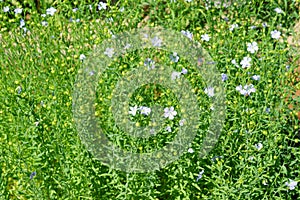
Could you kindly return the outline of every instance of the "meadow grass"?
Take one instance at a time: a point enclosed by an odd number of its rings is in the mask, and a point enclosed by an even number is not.
[[[21,13],[17,14],[15,9],[23,6],[17,2],[0,1],[0,58],[1,62],[0,73],[0,199],[216,199],[297,199],[300,195],[299,185],[294,184],[300,181],[299,122],[296,106],[291,110],[288,105],[298,105],[299,99],[290,97],[294,90],[300,90],[297,75],[293,71],[296,67],[297,53],[287,42],[287,37],[294,34],[292,28],[299,17],[298,1],[235,1],[224,5],[207,1],[162,1],[128,0],[106,5],[91,1],[47,1],[43,2],[40,14],[36,11],[33,0],[25,2]],[[205,90],[208,87],[189,60],[179,55],[179,60],[175,62],[171,52],[152,50],[137,50],[113,61],[110,66],[112,70],[104,72],[99,79],[95,104],[95,116],[108,138],[119,147],[139,153],[151,152],[173,140],[182,114],[179,110],[180,106],[172,91],[157,84],[143,85],[134,92],[130,99],[130,106],[141,105],[149,107],[157,103],[163,107],[173,106],[178,112],[174,120],[167,120],[164,125],[170,127],[172,131],[162,130],[159,134],[148,139],[138,139],[129,137],[126,132],[117,130],[110,108],[110,99],[117,80],[133,68],[149,66],[149,58],[156,63],[173,66],[177,71],[187,68],[187,73],[183,75],[190,82],[199,101],[200,126],[195,139],[180,158],[162,169],[147,173],[128,173],[105,166],[90,153],[80,139],[73,117],[72,108],[72,95],[77,73],[90,54],[103,42],[122,32],[146,26],[151,27],[162,27],[180,32],[187,31],[192,34],[193,40],[198,41],[215,62],[226,92],[226,118],[220,137],[212,150],[204,158],[197,156],[210,122],[211,101]],[[150,121],[148,115],[136,115],[129,118],[142,126],[149,125]],[[238,91],[237,87],[251,84],[256,89],[247,94],[243,91]],[[51,13],[50,7],[57,9]]]

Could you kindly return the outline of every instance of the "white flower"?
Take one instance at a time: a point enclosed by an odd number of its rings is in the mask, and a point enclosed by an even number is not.
[[[46,14],[41,14],[41,15],[43,18],[46,17]]]
[[[204,92],[210,97],[213,97],[214,95],[214,88],[212,87],[207,87],[209,88],[205,88]]]
[[[22,9],[21,8],[17,8],[14,10],[15,14],[21,14],[22,13]]]
[[[172,72],[171,77],[172,80],[174,80],[178,78],[180,78],[181,73],[179,72],[174,72],[176,71]]]
[[[187,2],[192,2],[192,0],[184,0]]]
[[[275,31],[271,31],[271,37],[274,39],[279,39],[281,34],[281,32],[277,30],[273,30]]]
[[[266,186],[267,185],[268,185],[266,180],[264,180],[263,179],[262,184]]]
[[[198,179],[199,181],[201,179],[204,172],[204,170],[202,170],[198,175],[198,176],[196,180],[198,183]]]
[[[194,150],[191,148],[189,148],[188,151],[190,153],[194,153]]]
[[[79,19],[74,20],[78,23],[79,21],[80,23],[80,19]]]
[[[244,87],[241,85],[237,86],[236,89],[236,90],[240,92],[241,94],[246,96],[251,94],[252,93],[256,91],[256,90],[252,84],[248,85],[245,85]]]
[[[210,40],[210,36],[208,34],[205,34],[201,35],[201,40],[204,41],[209,41]]]
[[[79,57],[80,60],[83,60],[87,57],[83,54],[81,54]]]
[[[77,8],[72,9],[73,12],[75,12],[79,9]]]
[[[182,126],[184,125],[185,121],[185,119],[181,119],[179,122],[179,125]]]
[[[294,190],[297,185],[297,181],[295,181],[291,179],[289,179],[289,182],[286,182],[285,185],[289,187],[290,190]]]
[[[48,22],[44,21],[43,21],[40,23],[44,26],[48,26]]]
[[[177,114],[176,110],[175,112],[173,105],[172,107],[166,108],[164,110],[164,116],[165,118],[169,118],[171,120],[175,119],[174,118]]]
[[[239,66],[235,59],[234,59],[230,62],[237,67],[239,67]]]
[[[151,110],[152,109],[145,106],[141,106],[140,108],[139,106],[139,109],[142,115],[143,114],[148,116],[150,114]]]
[[[49,15],[53,16],[54,14],[57,10],[55,8],[51,7],[46,10],[46,14]]]
[[[182,30],[181,33],[187,37],[191,40],[192,40],[193,36],[193,34],[191,32]]]
[[[260,151],[263,147],[264,146],[260,143],[258,143],[254,145],[257,150]]]
[[[36,125],[34,126],[38,126],[40,122],[38,121],[33,123]]]
[[[103,53],[106,55],[111,58],[112,57],[114,53],[114,49],[112,48],[106,48],[105,52]]]
[[[283,10],[280,8],[275,8],[274,11],[279,14],[283,13]]]
[[[244,57],[242,61],[240,63],[242,66],[242,68],[247,68],[251,66],[251,63],[250,63],[252,59],[249,57]]]
[[[107,4],[102,2],[101,1],[98,5],[98,10],[102,10],[102,9],[106,10],[107,6]]]
[[[239,27],[238,24],[232,24],[229,29],[231,31],[235,30],[234,29]]]
[[[5,12],[9,12],[10,9],[9,6],[7,6],[3,8],[4,13]]]
[[[247,43],[247,51],[248,51],[253,54],[254,53],[257,51],[258,51],[258,47],[257,42],[253,42],[251,43]]]
[[[155,67],[155,61],[154,61],[149,58],[147,58],[144,62],[144,66],[148,67],[148,70],[156,68]]]
[[[128,113],[134,116],[135,116],[138,109],[138,107],[136,106],[132,107],[130,107],[130,111]]]
[[[123,12],[125,10],[124,7],[122,7],[118,10],[121,12]]]
[[[21,27],[25,26],[25,22],[22,18],[20,21],[20,28],[23,28]]]
[[[166,127],[166,131],[171,132],[172,132],[171,128],[172,127],[168,126]]]
[[[151,39],[151,41],[152,45],[156,47],[160,47],[162,45],[162,41],[159,37],[155,36],[155,37]]]
[[[183,67],[181,73],[183,74],[187,74],[188,70],[184,68]]]
[[[260,80],[260,75],[256,75],[252,76],[252,79],[258,81]]]
[[[179,59],[179,57],[177,53],[178,52],[174,52],[174,53],[170,55],[170,59],[174,62],[177,63]]]

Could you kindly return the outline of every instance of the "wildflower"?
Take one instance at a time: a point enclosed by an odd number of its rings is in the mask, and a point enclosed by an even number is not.
[[[218,159],[222,159],[224,157],[222,156],[214,156],[214,157],[210,159],[214,162]]]
[[[148,70],[156,68],[155,67],[155,62],[149,58],[147,58],[144,62],[144,66],[148,67]]]
[[[268,185],[266,180],[263,180],[262,183],[263,185],[267,186]]]
[[[191,0],[185,0],[185,1],[190,3],[191,2],[193,1]]]
[[[132,107],[130,107],[130,111],[128,113],[134,116],[135,116],[138,109],[138,107],[136,106]]]
[[[82,60],[86,59],[86,56],[84,54],[80,54],[79,59]]]
[[[3,8],[4,13],[5,12],[9,12],[10,9],[9,6],[7,6]]]
[[[34,126],[38,126],[40,122],[38,121],[33,123],[36,125]]]
[[[121,12],[123,12],[125,10],[124,7],[122,7],[118,10]]]
[[[46,10],[46,14],[49,15],[53,16],[54,14],[57,10],[55,8],[51,7]]]
[[[274,11],[279,14],[283,13],[283,10],[280,8],[275,8]]]
[[[254,29],[258,27],[254,25],[249,28]]]
[[[185,121],[185,119],[181,119],[179,122],[179,125],[182,126],[184,125]]]
[[[247,68],[251,66],[250,62],[251,62],[252,59],[249,57],[244,57],[242,61],[240,63],[242,66],[242,68]]]
[[[189,148],[188,151],[190,153],[194,153],[194,150],[191,148]]]
[[[48,26],[48,22],[44,21],[43,21],[40,23],[44,26]]]
[[[139,106],[139,109],[141,113],[141,114],[146,115],[148,116],[150,113],[151,112],[151,108],[149,108],[145,106],[141,106],[140,108]]]
[[[268,25],[267,22],[263,22],[262,25],[265,29]]]
[[[17,8],[14,10],[15,14],[21,14],[22,13],[22,9],[21,8]]]
[[[25,27],[25,23],[24,19],[21,19],[20,22],[20,27],[21,29],[24,25]]]
[[[236,87],[236,90],[240,92],[241,94],[246,96],[251,94],[251,93],[256,91],[256,90],[252,84],[248,85],[245,85],[244,87],[240,85]]]
[[[80,19],[79,19],[74,20],[78,23],[79,21],[80,23]]]
[[[98,10],[102,10],[102,9],[106,10],[107,6],[107,4],[102,2],[101,1],[98,5]]]
[[[22,87],[20,86],[19,85],[16,89],[18,94],[20,94],[22,91]]]
[[[171,132],[172,132],[171,128],[172,127],[168,126],[166,127],[166,131]]]
[[[266,108],[265,112],[268,113],[270,113],[270,108]]]
[[[258,47],[257,42],[253,42],[251,43],[247,43],[247,51],[248,51],[253,54],[254,53],[257,51],[258,51]]]
[[[174,72],[176,71],[172,72],[171,77],[172,80],[174,80],[178,78],[180,78],[181,73],[179,72]]]
[[[262,143],[258,143],[254,145],[257,150],[259,151],[263,148],[263,144]]]
[[[44,19],[46,16],[46,14],[41,14],[41,15]]]
[[[236,90],[240,92],[241,94],[246,96],[251,94],[251,93],[256,91],[253,85],[251,84],[249,85],[245,85],[244,87],[240,85],[236,87]]]
[[[271,37],[274,39],[279,39],[281,34],[281,32],[277,30],[273,30],[275,31],[271,31]]]
[[[204,41],[209,41],[210,40],[210,36],[208,34],[205,34],[201,35],[201,40]]]
[[[124,48],[125,50],[130,48],[131,46],[131,44],[126,44]]]
[[[169,118],[171,120],[175,119],[174,118],[177,114],[176,110],[175,112],[173,105],[172,107],[166,108],[164,110],[164,116],[165,118]]]
[[[290,65],[286,65],[286,70],[289,70],[290,69]]]
[[[174,53],[170,55],[170,59],[174,62],[177,63],[179,59],[179,57],[177,53],[178,52],[174,52]]]
[[[229,29],[231,31],[235,30],[234,29],[239,27],[238,24],[232,24]]]
[[[221,76],[222,76],[222,80],[223,82],[227,80],[228,80],[228,76],[226,74],[222,73]]]
[[[92,10],[92,5],[88,5],[90,10]]]
[[[106,48],[105,52],[103,53],[106,55],[111,58],[112,57],[114,53],[114,49],[112,48]]]
[[[78,9],[79,8],[75,8],[71,10],[74,12],[75,13]]]
[[[187,37],[191,40],[192,40],[193,36],[193,34],[191,32],[182,30],[181,33]]]
[[[251,79],[258,81],[260,80],[260,76],[259,75],[255,75],[251,77],[253,78]]]
[[[91,70],[93,71],[90,71],[89,75],[92,76],[95,74],[95,71]]]
[[[214,88],[212,87],[207,87],[209,88],[205,88],[204,92],[210,97],[213,97],[214,95]]]
[[[183,67],[181,73],[183,74],[187,74],[188,70],[184,68]]]
[[[30,178],[31,179],[33,179],[34,176],[36,176],[36,172],[35,171],[31,173]]]
[[[155,37],[151,39],[151,41],[152,45],[156,47],[160,47],[162,42],[162,41],[159,37],[155,36]]]
[[[289,179],[289,182],[286,182],[285,185],[289,187],[289,190],[294,190],[297,185],[297,181],[295,181],[291,179]]]
[[[230,62],[237,67],[239,67],[239,66],[235,59],[234,59]]]
[[[204,170],[202,170],[198,175],[197,179],[196,180],[197,182],[201,179],[204,172]]]

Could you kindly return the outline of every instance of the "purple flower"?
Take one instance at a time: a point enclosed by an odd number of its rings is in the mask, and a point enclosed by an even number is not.
[[[33,179],[34,176],[36,176],[36,172],[35,171],[31,173],[30,178],[31,179]]]
[[[228,76],[226,74],[222,73],[221,76],[222,76],[222,80],[223,82],[227,80],[228,80]]]

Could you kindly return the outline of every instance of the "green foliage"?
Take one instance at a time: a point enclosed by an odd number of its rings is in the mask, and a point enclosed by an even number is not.
[[[114,2],[108,1],[107,9],[97,10],[98,1],[41,1],[41,13],[37,11],[35,1],[0,1],[0,63],[0,199],[174,199],[296,199],[300,197],[299,183],[293,191],[284,184],[290,179],[300,182],[299,123],[295,113],[286,107],[292,100],[285,101],[285,96],[293,88],[285,83],[289,80],[287,73],[297,67],[290,57],[290,50],[286,40],[299,14],[296,1],[236,1],[227,7],[220,7],[200,1],[159,1],[131,0]],[[226,120],[218,142],[210,153],[202,159],[197,153],[201,148],[202,139],[209,123],[210,101],[204,92],[206,85],[186,58],[181,57],[178,63],[170,63],[169,52],[160,52],[153,50],[128,53],[125,58],[117,60],[112,64],[113,72],[106,72],[99,80],[96,111],[99,121],[107,130],[107,136],[113,133],[113,121],[109,108],[109,97],[116,82],[122,73],[144,64],[146,58],[156,56],[163,64],[170,65],[179,71],[184,67],[188,70],[187,79],[192,83],[203,109],[201,120],[202,124],[194,141],[190,146],[195,152],[187,152],[176,161],[161,170],[152,173],[130,174],[112,169],[96,160],[81,142],[73,120],[72,109],[72,93],[76,75],[82,64],[80,54],[88,55],[93,49],[114,34],[145,26],[160,26],[178,31],[187,30],[193,33],[193,39],[199,42],[217,63],[218,70],[228,76],[228,80],[224,81],[226,92]],[[150,105],[156,99],[162,106],[179,105],[172,92],[158,85],[149,85],[141,86],[134,94],[130,102],[132,106],[138,103]],[[137,152],[146,152],[162,146],[172,139],[177,131],[170,133],[164,131],[157,137],[146,140],[135,140],[120,131],[115,133],[118,137],[109,138],[122,148],[135,147]],[[253,84],[257,91],[247,96],[241,95],[236,89],[237,85]],[[251,67],[247,68],[236,67],[231,61],[235,59],[239,65],[244,56],[252,57]],[[258,42],[258,51],[252,54],[247,51],[247,42]],[[146,116],[137,116],[131,118],[145,126],[149,122]],[[281,38],[277,40],[270,37],[272,30],[281,30]],[[50,7],[57,9],[54,15],[41,16]],[[200,40],[202,34],[207,34],[211,37],[209,41]],[[273,10],[279,6],[284,12],[280,15]],[[20,15],[14,13],[15,8],[24,8]],[[256,81],[250,78],[254,75],[260,75],[260,80]],[[232,24],[238,24],[238,28],[229,31]],[[25,26],[20,27],[20,19],[25,19]],[[259,143],[264,146],[259,150],[254,146]],[[2,10],[7,6],[11,9],[8,13]],[[203,176],[196,180],[203,169]],[[48,22],[47,26],[42,25],[43,21]],[[37,173],[31,179],[32,171]],[[263,27],[263,22],[268,23],[267,27]],[[145,97],[139,102],[139,96]]]

